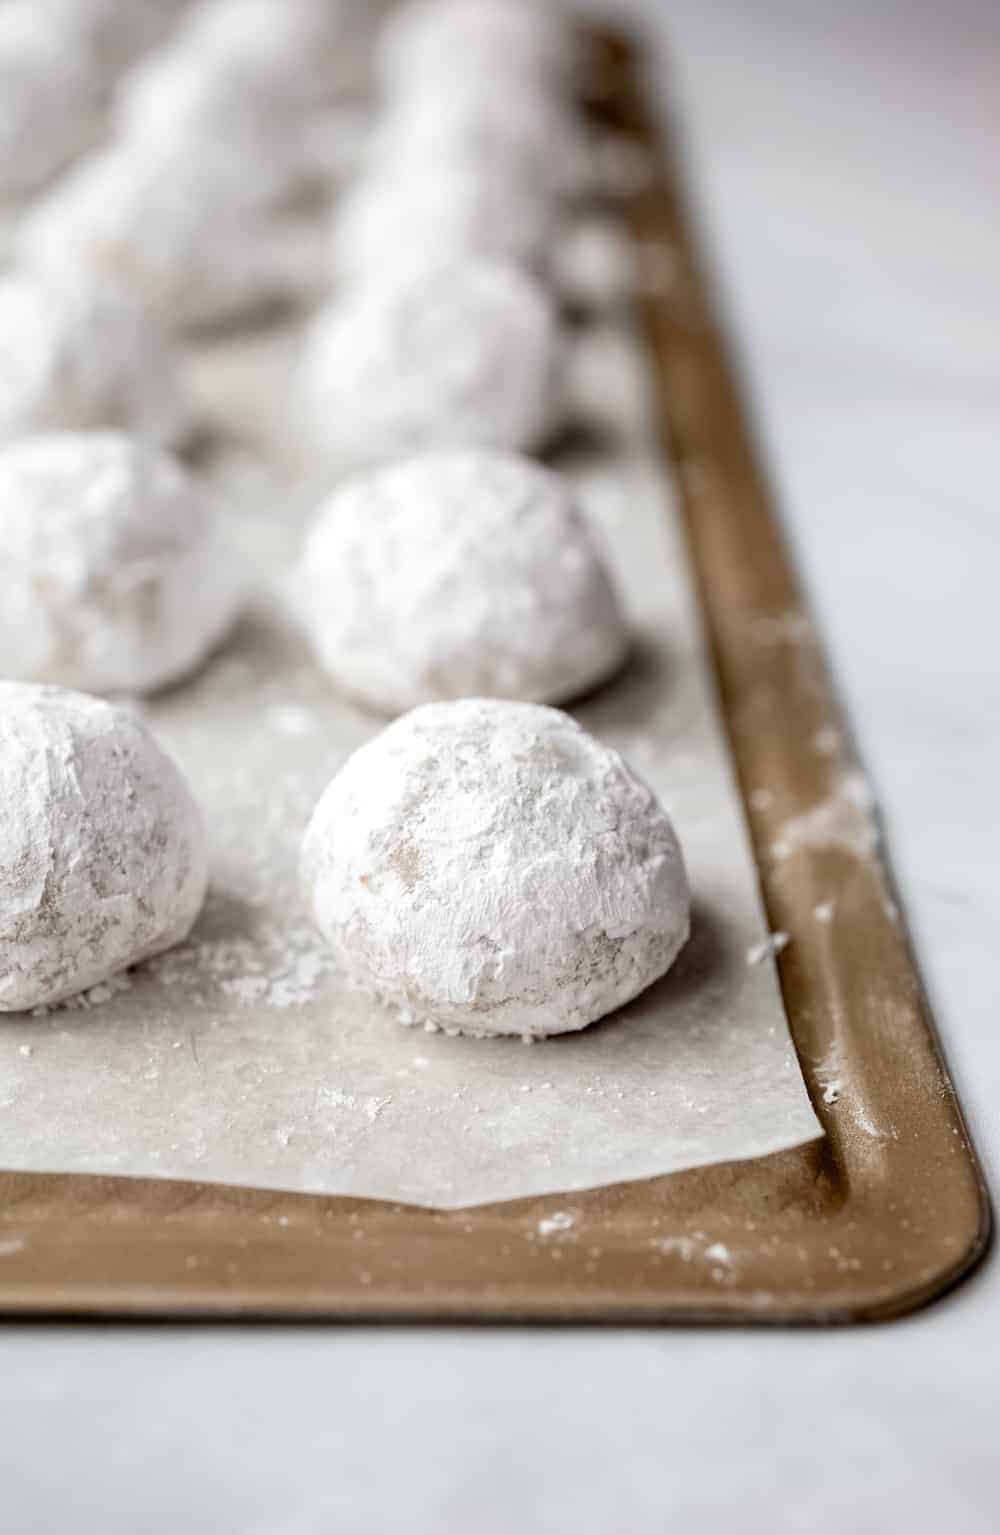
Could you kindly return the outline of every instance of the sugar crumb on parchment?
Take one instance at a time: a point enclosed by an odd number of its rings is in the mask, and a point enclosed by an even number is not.
[[[755,966],[761,963],[769,957],[778,955],[787,947],[791,940],[787,933],[780,931],[774,931],[763,940],[749,947],[746,951],[746,963],[750,966]]]

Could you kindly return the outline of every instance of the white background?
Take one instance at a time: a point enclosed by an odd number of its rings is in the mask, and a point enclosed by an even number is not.
[[[792,537],[885,813],[896,867],[947,1048],[983,1156],[994,1179],[1000,1160],[1000,1013],[994,1005],[1000,891],[1000,686],[997,679],[1000,518],[1000,244],[996,206],[1000,6],[901,0],[646,0],[646,16],[667,30],[708,232]],[[1000,1272],[990,1263],[948,1301],[902,1324],[840,1332],[353,1330],[330,1328],[0,1327],[0,1522],[7,1531],[291,1535],[319,1532],[604,1532],[878,1532],[890,1528],[981,1535],[1000,1529]]]

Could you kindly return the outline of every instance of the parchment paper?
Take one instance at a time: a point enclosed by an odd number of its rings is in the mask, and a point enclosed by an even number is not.
[[[6,1168],[157,1176],[390,1199],[444,1208],[587,1187],[777,1151],[819,1136],[787,1030],[769,953],[767,938],[742,818],[714,705],[678,525],[646,420],[647,388],[637,344],[625,326],[592,334],[577,345],[574,394],[590,421],[590,437],[560,454],[604,538],[635,628],[635,657],[626,672],[575,711],[586,726],[615,744],[655,787],[677,822],[696,895],[693,937],[670,975],[625,1010],[579,1034],[525,1047],[519,1040],[471,1041],[405,1028],[339,984],[297,890],[296,865],[300,835],[321,790],[347,754],[381,724],[338,698],[312,663],[281,598],[302,519],[322,478],[302,462],[280,424],[294,337],[287,331],[201,351],[191,373],[221,434],[209,456],[210,473],[239,511],[236,536],[259,578],[270,586],[218,657],[192,682],[141,706],[159,736],[180,760],[206,810],[212,845],[212,889],[203,917],[186,945],[48,1014],[0,1019],[0,1164]]]

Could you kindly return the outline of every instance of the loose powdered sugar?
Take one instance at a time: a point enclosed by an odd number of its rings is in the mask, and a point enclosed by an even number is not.
[[[771,847],[771,855],[778,860],[789,858],[803,848],[837,849],[860,858],[870,857],[878,846],[878,831],[873,812],[874,804],[871,789],[859,772],[848,772],[843,775],[828,798],[808,810],[787,819],[781,824],[778,837]]]

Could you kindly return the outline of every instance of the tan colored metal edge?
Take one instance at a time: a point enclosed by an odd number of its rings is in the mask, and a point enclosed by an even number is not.
[[[697,253],[676,164],[671,164],[632,202],[632,223],[640,248],[669,250],[665,290],[645,301],[667,447],[674,467],[725,719],[745,803],[771,927],[792,939],[779,961],[783,994],[797,1049],[828,1138],[828,1168],[842,1200],[810,1235],[810,1265],[817,1278],[827,1262],[863,1277],[850,1310],[854,1316],[896,1315],[944,1288],[985,1250],[991,1224],[987,1193],[931,1023],[879,838],[878,825],[776,517]],[[613,96],[623,123],[641,142],[656,142],[628,50],[609,40],[605,66],[620,77]],[[872,1266],[887,1277],[879,1286]]]
[[[888,1318],[917,1307],[949,1287],[984,1251],[990,1226],[986,1193],[931,1026],[826,670],[794,580],[696,258],[675,168],[668,163],[628,204],[645,267],[664,288],[642,304],[727,726],[746,803],[771,924],[792,939],[780,962],[782,988],[798,1052],[828,1139],[793,1152],[573,1195],[443,1213],[378,1203],[146,1180],[0,1173],[0,1309],[12,1314],[385,1320],[685,1322],[831,1322]],[[657,147],[628,46],[611,38],[595,41],[595,83],[607,114],[649,150]],[[552,1231],[543,1220],[556,1209],[573,1211],[573,1226]]]

